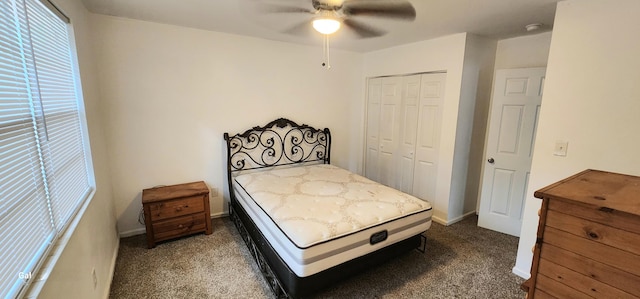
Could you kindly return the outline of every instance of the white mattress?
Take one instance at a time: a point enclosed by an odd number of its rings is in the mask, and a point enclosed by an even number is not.
[[[276,251],[294,273],[300,277],[309,276],[334,266],[421,233],[430,228],[432,211],[429,203],[394,189],[382,185],[343,169],[331,165],[321,164],[268,170],[244,174],[235,177],[234,187],[238,200]],[[373,234],[386,230],[388,234],[386,240],[370,245],[370,239]]]

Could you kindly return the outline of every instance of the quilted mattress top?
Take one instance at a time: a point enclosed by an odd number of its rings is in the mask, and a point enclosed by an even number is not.
[[[418,213],[430,211],[425,221],[431,218],[430,203],[332,165],[323,164],[267,170],[239,175],[235,178],[237,182],[295,245],[300,248],[305,248],[384,223]]]

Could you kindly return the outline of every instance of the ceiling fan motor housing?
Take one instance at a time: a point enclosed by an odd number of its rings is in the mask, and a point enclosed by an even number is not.
[[[315,9],[319,11],[336,11],[341,9],[342,7],[342,1],[328,1],[312,0],[312,4],[314,8]],[[330,2],[338,2],[341,4],[333,4]]]

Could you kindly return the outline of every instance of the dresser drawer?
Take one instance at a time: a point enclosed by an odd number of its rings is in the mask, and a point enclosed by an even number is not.
[[[206,225],[206,216],[202,213],[174,218],[171,219],[157,222],[152,225],[156,241],[164,240],[193,233],[201,232],[205,231]]]
[[[635,233],[602,224],[582,218],[572,216],[568,214],[564,214],[550,209],[547,214],[546,225],[568,233],[619,249],[638,255],[640,255],[640,235]]]
[[[634,254],[629,252],[582,237],[571,234],[561,230],[556,229],[552,227],[546,227],[544,235],[543,245],[548,244],[555,246],[568,251],[573,252],[585,258],[596,260],[600,262],[620,269],[636,276],[640,276],[640,256]]]
[[[571,215],[609,226],[614,227],[638,234],[640,234],[640,218],[635,215],[619,211],[581,203],[577,202],[568,202],[561,200],[556,199],[549,201],[549,208],[547,209]]]
[[[576,290],[562,283],[548,277],[544,275],[538,275],[537,279],[536,288],[535,298],[558,298],[587,299],[592,299],[593,297]],[[545,295],[539,296],[538,294],[540,293]]]
[[[541,255],[539,273],[544,273],[543,267],[543,261],[547,260],[551,263],[569,269],[576,274],[580,274],[585,277],[576,280],[582,282],[593,279],[618,289],[622,290],[627,293],[640,298],[640,285],[638,282],[639,277],[620,269],[592,259],[586,258],[577,254],[549,244],[542,244]],[[546,273],[545,275],[549,277],[557,277],[552,274]],[[590,287],[586,293],[592,293]],[[627,297],[623,295],[616,296],[622,298]],[[596,288],[597,291],[602,291],[601,288]],[[562,276],[565,281],[569,278]]]
[[[577,290],[594,298],[638,298],[626,292],[590,277],[574,271],[571,269],[561,266],[542,257],[539,264],[538,275],[543,275],[547,277],[571,288]]]
[[[149,204],[151,216],[151,221],[156,221],[190,214],[204,211],[204,204],[202,194],[197,196],[185,197],[161,202]]]

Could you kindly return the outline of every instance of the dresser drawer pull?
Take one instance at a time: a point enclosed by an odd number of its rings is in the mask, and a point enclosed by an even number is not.
[[[183,224],[179,224],[178,227],[180,229],[185,229],[186,227],[186,230],[190,230],[195,225],[195,221],[192,221],[189,225],[185,227],[185,225]]]
[[[614,210],[614,209],[606,207],[603,207],[599,208],[600,211],[608,213],[612,213]]]
[[[597,233],[593,232],[587,232],[588,237],[592,239],[598,239],[599,237],[599,235]]]
[[[180,212],[184,210],[184,209],[188,209],[189,207],[188,203],[187,205],[185,205],[177,206],[175,209],[176,212]]]

